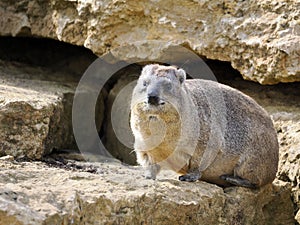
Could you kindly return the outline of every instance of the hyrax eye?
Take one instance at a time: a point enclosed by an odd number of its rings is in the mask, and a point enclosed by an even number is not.
[[[150,84],[149,83],[148,81],[143,81],[143,86],[146,87]]]
[[[167,82],[166,85],[165,85],[167,90],[171,90],[172,89],[172,85],[171,82]]]
[[[180,83],[182,84],[184,81],[184,77],[180,77],[179,80]]]

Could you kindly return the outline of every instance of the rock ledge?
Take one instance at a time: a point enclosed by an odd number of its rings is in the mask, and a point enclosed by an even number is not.
[[[174,175],[164,172],[157,181],[145,180],[142,176],[141,168],[124,166],[118,163],[78,163],[81,167],[88,166],[93,166],[95,173],[73,171],[51,167],[43,162],[15,162],[0,160],[0,224],[86,224],[203,224],[294,224],[292,203],[290,199],[290,189],[286,183],[276,182],[259,190],[251,190],[243,188],[228,188],[224,190],[217,186],[203,182],[191,183],[180,182],[174,179]]]

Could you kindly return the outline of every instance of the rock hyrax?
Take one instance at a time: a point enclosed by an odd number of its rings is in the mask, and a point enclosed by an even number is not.
[[[236,185],[253,188],[265,185],[272,182],[276,175],[278,164],[278,145],[277,136],[271,119],[265,110],[252,99],[239,91],[227,86],[213,81],[197,79],[187,80],[185,71],[172,66],[165,66],[154,64],[144,67],[133,91],[131,103],[131,116],[130,123],[135,139],[134,147],[137,157],[138,163],[147,167],[146,178],[154,179],[161,168],[174,170],[180,174],[179,181],[191,181],[202,180],[224,186]]]

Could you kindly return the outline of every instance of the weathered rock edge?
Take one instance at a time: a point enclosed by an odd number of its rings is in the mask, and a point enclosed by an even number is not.
[[[69,75],[63,73],[53,72],[44,68],[35,68],[22,64],[5,62],[0,60],[0,77],[1,81],[0,88],[0,155],[10,155],[21,158],[25,157],[33,159],[39,159],[48,154],[55,148],[68,148],[75,147],[75,142],[72,131],[71,120],[71,103],[75,91],[76,83],[72,82],[68,80]],[[53,81],[56,77],[62,77],[61,82]],[[46,77],[52,77],[53,80],[49,79]]]
[[[133,45],[122,52],[124,59],[135,57],[143,59],[148,58],[157,58],[156,54],[161,52],[171,43],[177,45],[182,44],[190,48],[200,55],[212,59],[216,59],[224,61],[230,61],[233,67],[240,71],[245,79],[256,81],[262,84],[274,84],[280,82],[289,82],[300,81],[300,2],[296,0],[267,0],[235,1],[201,0],[195,1],[183,0],[177,1],[175,5],[170,1],[161,0],[155,1],[118,0],[114,1],[99,1],[49,0],[42,1],[28,0],[22,0],[17,3],[13,0],[0,0],[0,36],[34,36],[50,38],[85,47],[100,55],[111,49],[126,45]],[[147,46],[148,40],[158,40],[167,42],[153,51],[153,46]]]
[[[20,163],[0,160],[0,224],[85,224],[265,224],[294,224],[292,203],[290,197],[290,189],[287,184],[278,181],[259,190],[251,190],[243,188],[229,188],[224,191],[220,187],[203,182],[189,183],[180,182],[170,177],[160,176],[158,181],[146,180],[142,177],[141,167],[126,167],[117,163],[98,163],[97,174],[67,170],[56,168],[51,168],[40,162],[26,162]]]

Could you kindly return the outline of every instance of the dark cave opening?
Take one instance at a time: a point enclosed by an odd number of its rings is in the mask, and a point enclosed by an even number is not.
[[[0,60],[14,62],[22,63],[27,65],[41,67],[45,67],[51,70],[56,71],[60,70],[64,72],[71,73],[76,77],[80,78],[86,69],[97,57],[97,56],[92,53],[92,51],[80,46],[76,46],[56,40],[44,38],[20,37],[0,37]]]

